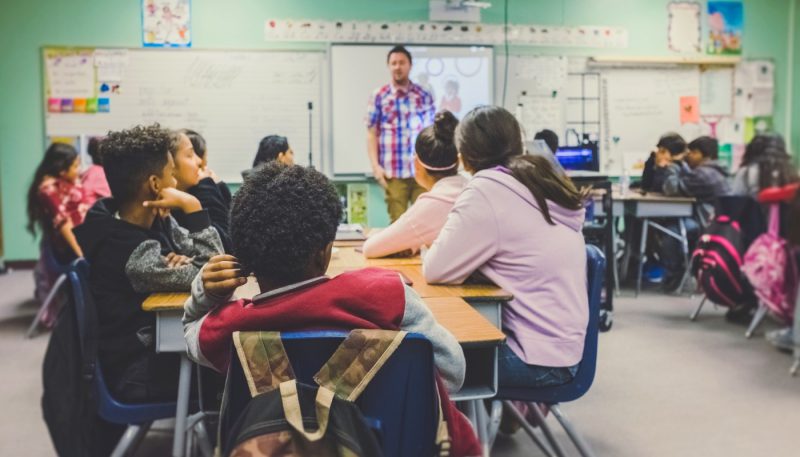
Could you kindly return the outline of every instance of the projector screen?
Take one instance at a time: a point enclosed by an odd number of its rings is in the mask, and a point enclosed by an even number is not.
[[[331,116],[333,173],[338,175],[371,174],[371,167],[367,156],[365,118],[371,95],[378,88],[391,82],[391,76],[386,64],[387,54],[392,45],[332,45],[331,50]],[[491,47],[469,46],[408,46],[413,60],[410,79],[432,93],[437,111],[447,108],[460,118],[475,106],[492,104],[493,84],[493,51]]]

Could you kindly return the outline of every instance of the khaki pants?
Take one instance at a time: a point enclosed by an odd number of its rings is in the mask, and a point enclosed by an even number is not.
[[[387,178],[387,186],[385,190],[385,199],[391,222],[395,221],[405,212],[409,205],[414,203],[419,195],[427,191],[417,184],[414,178]]]

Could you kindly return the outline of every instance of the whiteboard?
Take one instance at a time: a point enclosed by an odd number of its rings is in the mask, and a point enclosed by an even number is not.
[[[287,136],[298,164],[308,165],[308,147],[313,146],[315,167],[322,168],[324,128],[322,106],[327,67],[324,52],[277,52],[253,51],[132,49],[124,52],[127,56],[121,67],[114,69],[117,88],[110,96],[110,113],[50,113],[45,106],[45,127],[47,136],[104,136],[108,131],[129,128],[135,125],[157,122],[168,128],[190,128],[202,134],[207,141],[209,165],[222,179],[232,182],[241,182],[241,171],[251,166],[261,138],[272,133]],[[313,136],[309,142],[309,118],[308,101],[313,104]]]
[[[333,45],[330,51],[331,73],[331,124],[333,173],[340,175],[371,175],[371,168],[367,154],[365,119],[370,98],[375,90],[390,82],[391,77],[386,65],[387,54],[392,45]],[[445,92],[445,84],[450,80],[458,81],[458,95],[461,101],[461,109],[453,114],[460,118],[474,106],[492,104],[494,87],[493,52],[492,47],[470,46],[408,46],[413,62],[410,79],[426,88],[432,94],[437,110]]]
[[[602,78],[602,127],[600,160],[601,172],[619,175],[626,169],[631,173],[641,173],[644,162],[662,134],[669,132],[678,132],[689,142],[701,134],[700,123],[680,123],[680,97],[700,97],[700,73],[697,67],[686,68],[614,69],[604,70]]]

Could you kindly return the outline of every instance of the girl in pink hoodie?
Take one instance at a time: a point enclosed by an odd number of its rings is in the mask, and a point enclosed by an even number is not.
[[[368,238],[363,247],[363,254],[369,258],[381,257],[406,251],[415,252],[422,246],[430,246],[439,234],[456,199],[466,185],[467,179],[458,174],[458,155],[454,142],[454,134],[458,121],[450,111],[442,111],[436,114],[434,124],[421,131],[415,143],[415,181],[429,191],[420,195],[416,202],[396,221],[387,228]]]
[[[430,283],[460,284],[476,271],[515,296],[503,309],[503,329],[507,336],[507,344],[501,347],[499,362],[499,384],[504,387],[527,387],[557,385],[571,381],[581,360],[588,317],[585,245],[581,229],[585,218],[581,194],[568,179],[556,171],[546,157],[523,155],[522,137],[518,122],[508,111],[499,107],[485,106],[474,109],[463,118],[456,131],[455,141],[465,168],[473,177],[457,200],[440,234],[424,258],[423,267],[425,278]]]

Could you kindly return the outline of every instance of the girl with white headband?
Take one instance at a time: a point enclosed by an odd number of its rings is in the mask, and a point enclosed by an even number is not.
[[[434,124],[422,130],[416,140],[415,147],[415,179],[418,184],[428,190],[396,221],[387,228],[368,238],[363,247],[363,252],[366,257],[375,258],[405,252],[414,253],[422,246],[430,246],[439,234],[455,201],[467,183],[467,179],[458,174],[458,155],[454,142],[454,134],[458,121],[450,111],[441,111],[435,115]]]

